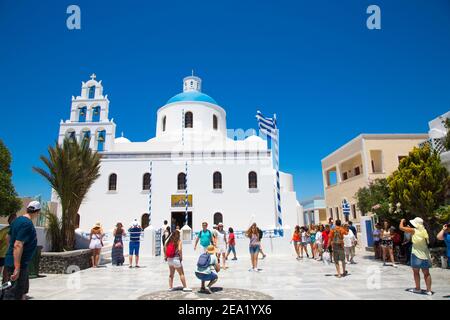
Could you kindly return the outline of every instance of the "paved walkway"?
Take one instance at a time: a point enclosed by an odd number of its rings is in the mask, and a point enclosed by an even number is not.
[[[95,269],[90,269],[69,275],[47,275],[46,277],[30,280],[30,296],[34,299],[146,299],[268,299],[336,299],[395,299],[448,300],[450,293],[450,269],[431,268],[434,296],[419,295],[407,292],[404,290],[414,286],[410,267],[402,265],[397,268],[389,266],[384,267],[377,261],[373,261],[370,253],[359,251],[355,260],[359,263],[348,267],[349,275],[343,279],[335,278],[335,266],[305,258],[296,262],[294,255],[270,256],[260,262],[261,273],[249,272],[250,263],[248,255],[236,261],[228,261],[229,269],[219,272],[218,291],[210,295],[198,294],[199,283],[194,274],[195,258],[186,258],[184,264],[188,285],[194,289],[193,293],[186,294],[181,291],[167,292],[168,267],[161,258],[142,258],[140,269],[130,269],[127,265],[120,267],[107,266]],[[175,286],[180,285],[179,278],[175,277]]]

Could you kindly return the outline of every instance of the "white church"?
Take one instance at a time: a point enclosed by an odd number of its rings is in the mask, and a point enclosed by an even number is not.
[[[118,221],[127,226],[136,218],[144,228],[150,224],[158,228],[167,220],[172,227],[184,227],[187,207],[187,222],[194,232],[199,232],[203,220],[213,225],[223,221],[225,228],[232,227],[237,231],[244,231],[255,221],[262,230],[273,230],[276,224],[275,189],[275,174],[271,152],[267,145],[267,141],[256,135],[244,136],[244,130],[227,130],[226,112],[214,99],[202,92],[202,80],[196,76],[189,76],[183,79],[183,91],[169,99],[166,104],[159,108],[156,115],[156,135],[147,141],[133,142],[123,136],[116,137],[116,123],[109,118],[109,97],[104,94],[102,82],[92,75],[90,81],[82,82],[81,95],[72,98],[70,120],[61,121],[58,140],[61,144],[65,137],[78,140],[89,139],[90,147],[102,154],[100,176],[91,188],[79,211],[79,228],[87,232],[99,220],[106,231],[112,230]],[[281,201],[283,228],[291,229],[297,224],[301,210],[290,174],[280,172]],[[52,201],[59,201],[53,192]]]

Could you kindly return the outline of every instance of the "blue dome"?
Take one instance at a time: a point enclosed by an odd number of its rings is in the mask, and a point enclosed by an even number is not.
[[[212,103],[217,105],[217,103],[214,99],[207,95],[198,91],[186,91],[188,92],[183,92],[176,95],[169,99],[166,104],[175,103],[173,102],[192,101],[196,101]]]

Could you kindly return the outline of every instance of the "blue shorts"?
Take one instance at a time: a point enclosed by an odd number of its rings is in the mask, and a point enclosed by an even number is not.
[[[260,245],[255,245],[257,246],[249,246],[249,250],[250,254],[255,254],[259,253],[260,249]]]
[[[411,267],[417,269],[427,269],[431,268],[430,262],[427,260],[420,259],[418,258],[413,254],[411,254]]]
[[[216,274],[213,272],[209,273],[211,274],[207,274],[196,272],[195,273],[196,275],[199,280],[204,281],[210,281],[214,280],[218,278],[217,274]]]
[[[136,241],[134,242],[130,242],[129,245],[129,254],[130,256],[133,255],[139,256],[140,241]]]

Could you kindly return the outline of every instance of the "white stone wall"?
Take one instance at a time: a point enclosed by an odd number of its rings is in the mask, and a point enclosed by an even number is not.
[[[258,164],[244,163],[236,164],[234,159],[224,160],[222,164],[199,161],[188,161],[188,193],[193,195],[193,230],[198,231],[203,220],[212,224],[214,213],[219,212],[223,214],[224,223],[226,227],[231,226],[238,230],[246,229],[252,222],[257,222],[262,228],[267,229],[275,225],[274,184],[270,158],[266,158],[266,162]],[[142,191],[142,178],[145,172],[149,172],[150,159],[123,159],[117,160],[103,159],[100,178],[95,182],[80,209],[80,229],[88,230],[99,219],[107,231],[112,228],[119,221],[127,225],[134,219],[140,221],[142,214],[148,213],[149,191]],[[185,161],[175,162],[171,160],[154,160],[153,162],[152,187],[152,224],[156,226],[162,225],[163,220],[170,220],[172,211],[184,211],[184,208],[171,208],[171,194],[185,194],[177,190],[177,174],[185,171]],[[286,222],[291,224],[289,216],[296,217],[296,204],[295,193],[283,195]],[[258,173],[258,187],[257,191],[248,189],[248,174],[251,170]],[[214,171],[220,171],[222,175],[222,191],[213,190],[213,175]],[[108,178],[111,173],[117,173],[117,192],[108,192]]]

